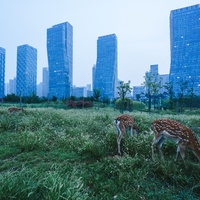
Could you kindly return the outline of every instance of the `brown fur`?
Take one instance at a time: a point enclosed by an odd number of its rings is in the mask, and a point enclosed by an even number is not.
[[[10,107],[9,109],[8,107],[8,113],[12,114],[10,113],[16,113],[20,111],[23,111],[23,108]]]
[[[169,119],[157,119],[159,120],[155,120],[152,124],[152,130],[154,133],[154,138],[152,142],[152,159],[155,160],[154,153],[154,145],[157,145],[161,158],[164,160],[164,157],[161,149],[163,144],[166,139],[169,139],[177,143],[178,147],[177,148],[177,154],[175,160],[176,161],[180,151],[181,156],[185,162],[185,148],[192,150],[192,151],[198,159],[200,163],[200,145],[195,135],[192,131],[192,130],[180,123],[176,121]]]
[[[121,115],[120,115],[116,117],[114,123],[115,121],[115,125],[118,133],[117,144],[118,142],[118,153],[121,154],[120,147],[120,143],[125,131],[128,129],[132,130],[131,131],[131,138],[132,136],[132,131],[135,130],[136,130],[137,134],[139,131],[139,127],[135,125],[135,121],[133,117],[127,114],[123,114]]]

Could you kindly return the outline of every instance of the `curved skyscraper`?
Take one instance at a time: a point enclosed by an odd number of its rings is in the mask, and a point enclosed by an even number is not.
[[[59,24],[47,29],[47,52],[48,56],[49,76],[49,97],[51,98],[54,96],[58,98],[59,99],[69,98],[71,96],[72,90],[72,81],[73,59],[73,28],[68,22],[64,22],[64,23]]]
[[[118,71],[118,53],[117,42],[117,38],[115,34],[111,34],[111,35],[102,36],[98,37],[97,44],[97,57],[96,66],[94,66],[93,71],[93,77],[94,75],[93,82],[93,89],[99,89],[101,92],[101,97],[104,98],[115,98],[117,95],[117,91]]]
[[[176,96],[181,92],[181,87],[183,87],[185,82],[187,84],[187,88],[189,89],[193,88],[193,90],[196,95],[200,95],[200,4],[192,6],[183,8],[171,11],[170,18],[170,34],[171,56],[170,80],[173,84],[173,89]],[[187,90],[185,88],[185,94],[187,94]]]

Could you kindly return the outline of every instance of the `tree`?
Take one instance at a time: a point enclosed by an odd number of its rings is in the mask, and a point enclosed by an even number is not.
[[[177,80],[177,83],[179,86],[178,100],[180,105],[180,111],[182,114],[183,108],[183,103],[184,93],[185,95],[187,88],[188,90],[188,81],[183,80],[179,80],[178,82]]]
[[[3,98],[4,100],[4,102],[8,102],[17,103],[20,101],[20,97],[15,95],[16,94],[9,94]]]
[[[95,99],[98,103],[98,110],[99,108],[99,100],[101,96],[101,92],[100,89],[95,89],[94,87],[93,92],[94,101]]]
[[[120,81],[120,86],[119,86],[116,88],[120,91],[118,92],[120,99],[121,97],[122,103],[121,111],[123,114],[125,106],[125,104],[124,106],[125,102],[125,98],[128,93],[131,93],[132,88],[130,86],[130,81],[127,82],[129,83],[125,83],[122,81]]]
[[[194,87],[195,83],[194,82],[190,82],[192,83],[188,84],[188,88],[189,102],[190,110],[192,110],[193,103],[196,96],[195,93]]]
[[[148,98],[148,109],[150,113],[151,110],[152,97],[154,96],[154,101],[155,103],[155,98],[159,91],[161,87],[161,77],[158,76],[158,74],[147,72],[144,78],[145,78],[145,82],[142,84],[145,86],[146,90],[146,94]]]
[[[56,102],[57,101],[57,97],[55,96],[53,96],[52,99],[53,102]]]
[[[169,82],[164,85],[164,86],[167,91],[167,92],[169,96],[169,109],[172,110],[173,108],[173,94],[174,96],[173,87],[173,83],[171,82]]]
[[[23,98],[24,100],[25,101],[30,104],[31,103],[39,103],[40,101],[39,97],[34,93],[33,92],[30,96]]]

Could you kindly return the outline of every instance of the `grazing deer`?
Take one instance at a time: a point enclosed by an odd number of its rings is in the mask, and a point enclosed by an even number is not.
[[[136,131],[138,135],[139,129],[139,127],[135,125],[135,122],[133,117],[127,114],[123,114],[118,116],[117,116],[114,121],[117,131],[118,135],[117,141],[118,147],[118,152],[121,156],[120,145],[120,143],[125,131],[128,129],[130,129],[130,134],[132,138],[133,136],[133,130],[137,130]]]
[[[12,114],[10,113],[16,113],[20,111],[23,111],[23,108],[10,107],[9,109],[8,107],[8,113]]]
[[[161,149],[163,144],[166,139],[169,139],[173,141],[178,145],[177,149],[177,153],[175,158],[175,162],[177,160],[179,153],[180,153],[183,160],[185,163],[185,148],[187,148],[193,151],[194,154],[198,159],[200,163],[200,145],[196,137],[192,131],[187,127],[176,121],[168,119],[158,119],[153,122],[151,127],[153,132],[154,132],[154,138],[152,142],[152,157],[153,161],[155,161],[154,152],[154,145],[157,145],[159,152],[159,153],[163,161],[164,157]]]

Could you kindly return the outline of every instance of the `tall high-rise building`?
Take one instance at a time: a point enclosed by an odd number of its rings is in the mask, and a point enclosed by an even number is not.
[[[42,87],[43,85],[41,81],[38,85],[37,83],[37,96],[42,97],[43,96],[42,93]]]
[[[117,38],[115,34],[112,34],[104,36],[98,37],[97,44],[97,59],[96,66],[93,67],[93,76],[94,74],[93,83],[93,89],[99,89],[101,92],[101,97],[104,98],[115,98],[117,95],[118,72],[118,55]]]
[[[17,66],[16,85],[16,93],[19,97],[20,95],[25,96],[29,96],[33,94],[37,95],[36,94],[37,74],[37,49],[33,47],[26,44],[17,47]]]
[[[170,40],[171,56],[170,77],[170,81],[172,82],[175,95],[179,94],[181,90],[180,89],[181,85],[186,82],[188,83],[188,87],[194,89],[195,94],[200,95],[200,4],[199,4],[171,11],[170,16]],[[187,93],[187,90],[184,91]]]
[[[49,87],[49,72],[47,67],[44,67],[43,70],[43,74],[42,89],[42,96],[44,97],[48,97]]]
[[[78,87],[74,86],[73,89],[72,95],[78,98],[83,97],[87,97],[87,91],[86,87]]]
[[[168,85],[169,81],[169,74],[163,74],[158,76],[161,78],[161,87],[159,91],[160,94],[163,94],[165,91],[167,93],[168,92],[166,88],[165,87],[167,83]]]
[[[5,89],[5,49],[0,47],[0,98],[2,99],[4,97]]]
[[[8,94],[15,94],[16,92],[16,79],[14,76],[14,78],[9,80],[8,86],[9,86],[8,90]]]
[[[158,64],[153,64],[155,65],[150,65],[150,72],[154,74],[158,74]]]
[[[48,55],[49,75],[49,97],[51,98],[54,96],[60,99],[66,98],[71,96],[73,83],[72,84],[73,62],[73,29],[72,25],[67,22],[66,22],[59,24],[55,25],[48,29],[47,30],[47,51]]]

